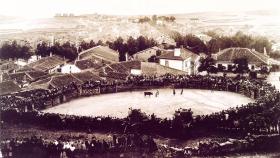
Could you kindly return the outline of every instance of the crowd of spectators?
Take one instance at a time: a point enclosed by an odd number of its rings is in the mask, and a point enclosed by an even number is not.
[[[108,153],[134,152],[140,151],[149,153],[153,152],[157,150],[157,146],[153,139],[149,136],[136,134],[116,135],[114,134],[108,136],[108,140],[100,140],[94,137],[90,138],[84,138],[78,139],[63,135],[56,139],[45,138],[33,136],[30,138],[18,138],[6,139],[1,142],[1,150],[3,157],[65,157],[75,157],[78,155],[85,157],[86,155],[90,156],[94,156],[96,154]]]
[[[230,78],[225,76],[220,77],[206,76],[173,75],[167,74],[162,76],[130,76],[125,82],[100,82],[90,81],[86,82],[82,85],[78,85],[74,83],[60,88],[55,88],[48,90],[34,90],[31,92],[23,92],[13,95],[1,96],[0,100],[1,108],[1,121],[13,123],[25,123],[48,128],[61,129],[68,129],[88,131],[94,130],[113,131],[124,133],[136,133],[154,135],[160,135],[165,137],[188,138],[211,133],[226,132],[236,135],[247,135],[248,133],[257,134],[279,134],[280,112],[280,93],[271,85],[262,80],[250,79],[243,77]],[[46,108],[47,104],[58,98],[64,98],[63,96],[70,98],[78,97],[82,93],[94,89],[99,89],[99,93],[111,93],[142,88],[167,87],[171,86],[174,88],[185,88],[206,89],[228,91],[239,93],[245,95],[254,99],[255,101],[251,103],[208,115],[201,115],[193,116],[191,109],[185,109],[177,111],[172,119],[164,119],[158,118],[154,115],[147,115],[138,110],[131,109],[131,113],[128,117],[123,119],[109,117],[90,117],[44,113],[39,110]]]

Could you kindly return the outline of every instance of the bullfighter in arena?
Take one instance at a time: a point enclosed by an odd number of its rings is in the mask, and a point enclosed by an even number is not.
[[[157,97],[159,94],[159,90],[157,90],[155,96]]]

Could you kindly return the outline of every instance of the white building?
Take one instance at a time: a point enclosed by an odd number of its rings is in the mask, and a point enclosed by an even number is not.
[[[62,66],[60,70],[62,74],[63,73],[77,73],[81,72],[81,69],[76,66],[76,65],[69,63],[70,64],[66,64]]]
[[[195,74],[198,72],[199,60],[200,59],[199,55],[195,54],[192,52],[186,49],[182,48],[174,48],[176,49],[172,50],[166,52],[162,55],[158,57],[159,61],[159,64],[164,66],[179,70],[187,72],[187,74],[192,75],[190,74]]]
[[[36,61],[41,59],[41,56],[36,55],[32,55],[28,60],[28,64]]]

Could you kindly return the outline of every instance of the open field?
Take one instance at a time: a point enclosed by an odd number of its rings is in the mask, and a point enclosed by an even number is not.
[[[246,104],[253,101],[253,100],[242,95],[230,92],[218,91],[204,90],[188,89],[184,89],[183,93],[184,94],[180,95],[181,89],[176,89],[176,94],[174,97],[173,94],[172,89],[159,89],[159,96],[157,97],[153,96],[149,97],[149,96],[144,97],[143,92],[145,91],[123,92],[120,93],[106,94],[78,99],[44,110],[44,112],[89,116],[107,116],[109,115],[114,117],[125,118],[128,114],[129,108],[138,108],[149,115],[153,113],[157,116],[163,118],[172,118],[174,112],[180,108],[191,108],[195,115],[208,114],[219,111],[223,110],[243,104]],[[150,90],[155,94],[156,90]]]

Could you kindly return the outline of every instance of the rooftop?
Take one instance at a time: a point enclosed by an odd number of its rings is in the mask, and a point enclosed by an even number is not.
[[[119,60],[119,56],[118,52],[106,46],[97,46],[92,48],[91,48],[80,53],[79,56],[80,59],[86,59],[94,57],[100,59],[111,62],[112,63],[118,62]]]
[[[97,60],[95,60],[91,58],[89,59],[85,59],[76,61],[75,64],[78,68],[82,70],[89,69],[98,69],[102,67],[103,66],[105,65],[101,62]]]
[[[198,55],[192,52],[191,51],[184,48],[177,48],[173,50],[169,50],[163,51],[162,55],[161,55],[157,58],[162,59],[178,60],[182,60],[182,61],[187,59],[190,58],[193,60],[194,60],[198,57],[199,57]],[[179,50],[180,52],[181,53],[177,56],[175,56],[176,50]]]
[[[55,67],[64,63],[65,61],[64,59],[58,56],[54,55],[52,56],[42,58],[39,60],[29,64],[27,66],[34,68],[41,71],[47,71]]]
[[[252,49],[247,48],[243,48],[235,47],[233,48],[228,48],[221,51],[216,54],[216,60],[220,62],[234,62],[234,60],[242,58],[246,58],[249,64],[254,64],[258,65],[265,64],[269,64],[269,57]]]
[[[0,95],[3,95],[13,93],[21,90],[19,86],[17,85],[12,81],[3,81],[5,82],[1,82],[0,85]]]

